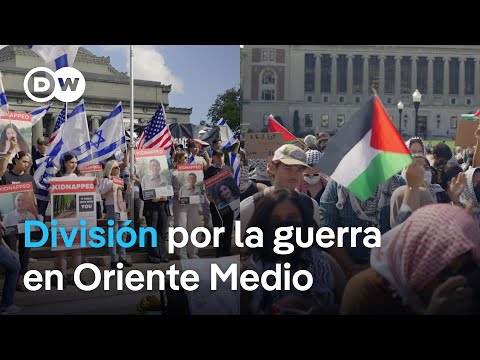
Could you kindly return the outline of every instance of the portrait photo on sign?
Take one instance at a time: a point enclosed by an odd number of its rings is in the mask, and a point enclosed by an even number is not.
[[[207,180],[213,179],[214,182],[206,181],[205,183],[207,187],[208,195],[213,198],[218,210],[222,213],[227,213],[238,210],[240,206],[240,190],[228,171],[224,171],[219,174],[215,177],[219,180],[215,181],[217,179],[211,178]]]
[[[38,220],[38,213],[35,196],[33,191],[27,191],[17,192],[19,191],[5,192],[1,190],[1,189],[8,186],[0,186],[0,216],[2,223],[7,229],[7,233],[24,233],[24,223],[28,220]]]
[[[31,116],[30,114],[15,112],[11,112],[10,115],[3,114],[0,119],[0,153],[6,153],[10,147],[10,139],[14,136],[17,140],[17,144],[15,148],[12,152],[12,157],[21,150],[27,153],[31,153],[32,147],[32,139]]]
[[[203,171],[203,166],[200,164],[192,164],[184,165],[180,164],[178,167],[178,172],[179,200],[181,204],[198,204],[203,202],[205,198],[204,194]]]
[[[163,149],[148,149],[144,150],[135,150],[135,160],[138,170],[139,177],[141,181],[142,190],[144,194],[144,199],[147,200],[160,197],[173,196],[172,177],[171,171],[169,170],[167,160]]]

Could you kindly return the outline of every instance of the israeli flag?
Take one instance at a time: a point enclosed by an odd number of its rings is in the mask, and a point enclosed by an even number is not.
[[[8,103],[5,91],[3,85],[1,71],[0,74],[0,113],[5,112],[5,113],[8,112]]]
[[[237,138],[235,134],[228,125],[228,124],[222,117],[217,124],[220,128],[220,132],[222,143],[223,144],[222,149],[231,147],[231,146],[237,142]]]
[[[38,108],[34,110],[30,113],[32,117],[32,122],[31,126],[34,126],[37,122],[41,120],[46,113],[47,113],[51,106],[51,104],[48,105],[43,107]]]
[[[79,162],[84,158],[91,156],[90,145],[90,139],[88,129],[87,119],[83,99],[74,109],[63,125],[59,129],[58,133],[53,142],[49,144],[48,152],[45,157],[37,160],[38,167],[34,174],[34,178],[38,188],[38,194],[41,196],[48,196],[48,189],[50,185],[50,180],[59,169],[57,168],[61,165],[63,154],[70,153],[76,156]]]
[[[233,154],[235,153],[231,152],[229,154],[230,160],[229,158],[233,171],[234,179],[237,186],[240,186],[239,182],[240,180],[240,159],[238,154]]]
[[[79,47],[78,45],[28,45],[29,48],[41,57],[47,67],[54,71],[64,67],[72,67]]]
[[[90,142],[91,156],[79,160],[78,163],[80,168],[93,164],[97,164],[102,163],[113,155],[118,156],[122,155],[122,149],[126,148],[126,142],[123,121],[123,111],[121,101],[118,104],[104,121],[100,127],[92,136]]]

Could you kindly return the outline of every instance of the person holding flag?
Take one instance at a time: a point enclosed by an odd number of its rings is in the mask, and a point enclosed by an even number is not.
[[[404,184],[404,179],[396,174],[413,161],[412,156],[384,109],[378,98],[374,96],[360,108],[329,143],[324,155],[316,166],[331,177],[320,200],[320,227],[360,227],[364,229],[373,226],[378,227],[382,234],[390,230],[390,202],[393,191]],[[356,247],[350,247],[351,241],[349,233],[344,236],[345,247],[332,246],[328,251],[339,263],[348,277],[369,266],[370,250],[362,244],[365,233],[356,234]]]

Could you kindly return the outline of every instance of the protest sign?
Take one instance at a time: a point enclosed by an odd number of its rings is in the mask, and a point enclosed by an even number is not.
[[[25,221],[30,220],[39,220],[35,195],[33,191],[33,186],[32,182],[26,182],[24,183],[4,185],[0,186],[0,207],[2,222],[6,229],[6,234],[20,234],[25,233]]]
[[[198,204],[203,202],[205,198],[204,194],[203,175],[203,166],[200,164],[179,164],[178,167],[179,197],[180,204]]]
[[[123,194],[124,185],[124,181],[119,177],[114,176],[113,178],[112,176],[113,182],[114,208],[115,214],[115,219],[118,221],[125,221],[128,219],[126,207]]]
[[[249,159],[265,159],[273,156],[274,152],[280,147],[284,145],[283,134],[281,133],[245,133],[245,147],[246,157]]]
[[[224,170],[216,175],[204,181],[209,196],[213,197],[215,203],[220,213],[223,214],[233,211],[238,211],[240,206],[240,191],[229,171]]]
[[[23,151],[27,153],[31,153],[32,145],[32,127],[31,129],[32,118],[31,114],[22,112],[15,112],[5,113],[0,117],[0,153],[6,153],[10,147],[10,139],[15,136],[17,140],[17,145],[11,156],[10,162],[14,155],[20,151]]]
[[[139,179],[141,177],[141,183],[144,199],[144,200],[148,200],[161,197],[173,196],[172,177],[171,171],[169,169],[164,149],[142,149],[138,150],[135,150],[135,162],[138,168]]]

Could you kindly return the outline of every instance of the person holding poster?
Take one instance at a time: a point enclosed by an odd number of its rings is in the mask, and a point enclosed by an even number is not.
[[[28,211],[28,195],[24,193],[18,193],[15,199],[15,209],[9,213],[4,216],[3,221],[4,226],[9,226],[18,224],[23,223],[27,220],[35,220],[37,219],[35,215]]]
[[[21,310],[18,306],[14,305],[14,298],[16,290],[16,284],[21,266],[18,259],[18,255],[15,251],[11,249],[1,236],[6,229],[0,221],[0,266],[4,268],[5,272],[5,279],[2,292],[2,296],[0,304],[0,315],[6,315],[15,313]]]
[[[32,175],[26,172],[30,164],[31,160],[30,156],[26,153],[20,150],[13,158],[13,168],[9,170],[2,176],[1,181],[2,185],[26,183],[30,181],[33,185],[34,192],[36,192],[35,182]],[[17,284],[17,290],[22,291],[27,291],[23,283],[23,277],[28,270],[28,266],[30,255],[30,248],[25,247],[25,234],[11,234],[5,235],[4,239],[12,250],[17,250],[17,240],[18,242],[18,252],[21,265],[21,269]],[[24,202],[25,197],[17,196],[16,201],[17,210],[22,212],[26,216],[32,217],[28,214],[36,211],[30,207],[30,211],[25,212],[28,205]],[[19,220],[21,215],[8,214],[5,217],[9,215],[7,221],[15,221],[14,217]],[[33,200],[33,208],[35,205],[35,200]],[[18,208],[20,205],[20,210]]]
[[[119,178],[120,173],[120,168],[119,163],[115,160],[110,160],[105,164],[104,177],[100,183],[99,190],[105,201],[105,206],[107,218],[115,221],[115,232],[118,232],[119,223],[116,219],[115,214],[115,198],[114,194],[115,186],[114,187],[115,178],[119,179],[122,185],[124,181]],[[126,267],[130,267],[133,265],[126,260],[126,251],[124,247],[120,247],[118,254],[116,241],[110,250],[111,260],[111,269],[117,270],[116,266],[119,261]]]
[[[56,251],[56,255],[57,265],[62,273],[64,280],[63,282],[64,286],[67,286],[67,251],[71,254],[72,258],[73,268],[76,269],[82,262],[82,258],[81,249],[73,249],[67,250]],[[55,177],[78,177],[79,173],[80,173],[77,167],[77,159],[75,155],[68,153],[63,156],[60,169],[55,175]],[[50,194],[52,189],[50,186],[49,191]],[[56,277],[52,277],[52,279],[56,279]]]
[[[201,190],[196,186],[197,180],[195,173],[190,172],[187,177],[187,184],[180,187],[180,173],[185,173],[181,168],[186,166],[194,168],[197,167],[199,171],[203,172],[201,165],[187,165],[188,155],[183,150],[174,155],[173,183],[174,191],[174,202],[173,206],[174,218],[174,227],[180,227],[185,228],[189,234],[197,227],[201,226],[199,214],[199,203],[190,203],[190,196],[198,196],[202,195]],[[180,259],[198,259],[198,249],[190,241],[185,248],[176,249],[177,255]],[[179,242],[180,238],[175,240]],[[185,198],[188,201],[184,202]]]
[[[207,192],[208,199],[210,203],[210,211],[212,218],[213,227],[225,227],[225,232],[220,235],[220,245],[216,250],[216,257],[230,256],[233,229],[234,213],[233,211],[221,214],[217,208],[214,197]],[[211,178],[225,170],[227,170],[231,175],[233,172],[230,166],[225,165],[223,152],[215,149],[212,153],[212,164],[205,172],[204,180]]]

